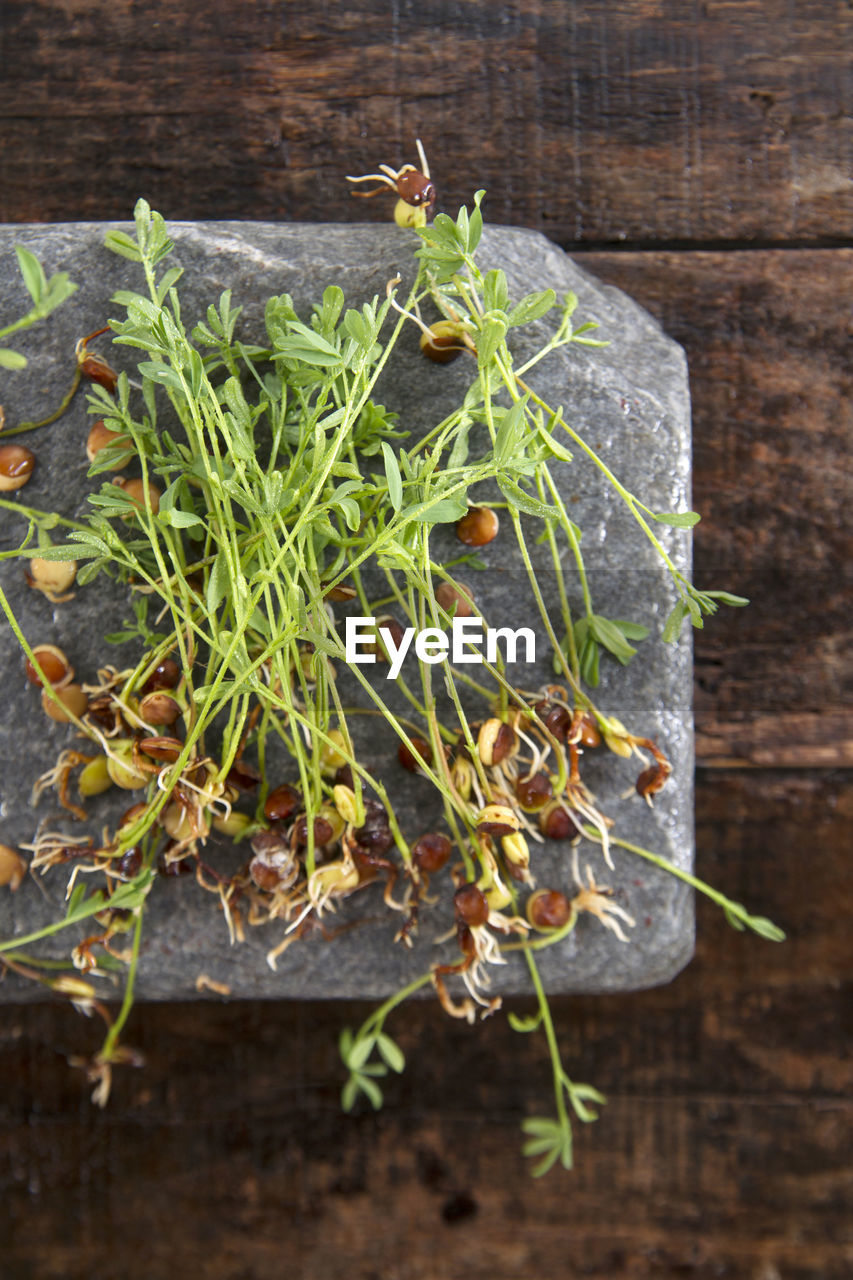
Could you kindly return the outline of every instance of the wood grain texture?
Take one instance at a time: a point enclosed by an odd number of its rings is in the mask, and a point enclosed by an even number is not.
[[[693,401],[694,505],[703,518],[694,535],[695,579],[700,586],[722,588],[751,599],[746,610],[722,610],[695,636],[697,753],[703,763],[804,767],[850,766],[853,735],[853,473],[848,458],[853,432],[853,380],[851,370],[853,251],[802,252],[790,251],[742,253],[587,253],[580,263],[642,302],[687,351]]]
[[[141,193],[170,218],[244,217],[319,221],[386,216],[348,197],[342,175],[412,160],[414,136],[424,137],[446,209],[453,210],[479,186],[487,188],[490,220],[539,228],[561,243],[837,242],[849,237],[853,199],[850,116],[852,27],[847,0],[747,0],[690,4],[637,0],[615,7],[607,0],[358,0],[346,6],[315,0],[245,4],[220,0],[193,7],[176,1],[5,0],[0,18],[4,74],[0,97],[4,151],[0,187],[0,221],[125,218]]]

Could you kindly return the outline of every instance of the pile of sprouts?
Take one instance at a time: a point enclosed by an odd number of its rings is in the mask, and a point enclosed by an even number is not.
[[[418,929],[455,937],[455,956],[433,964],[341,1039],[344,1107],[382,1103],[381,1077],[404,1068],[403,1053],[385,1029],[388,1016],[411,993],[431,985],[449,1015],[472,1022],[499,1009],[489,976],[511,950],[524,956],[540,1008],[534,1019],[510,1018],[519,1031],[542,1025],[553,1064],[554,1114],[524,1121],[535,1174],[572,1161],[571,1113],[588,1122],[604,1098],[565,1073],[537,963],[538,952],[565,939],[585,913],[626,942],[634,922],[607,884],[614,844],[664,868],[716,899],[733,924],[778,939],[781,932],[654,853],[623,840],[585,781],[584,758],[596,750],[635,760],[632,786],[650,805],[671,776],[665,747],[597,705],[594,695],[603,651],[627,663],[645,629],[595,614],[584,583],[585,610],[573,618],[563,579],[563,549],[584,577],[580,538],[552,474],[553,463],[583,452],[617,490],[670,573],[678,598],[662,632],[666,642],[737,596],[696,589],[671,560],[653,529],[656,522],[690,529],[698,515],[653,512],[623,488],[571,422],[536,393],[533,370],[540,359],[569,343],[595,347],[591,324],[573,325],[576,298],[548,290],[511,301],[504,272],[478,265],[482,191],[455,218],[431,212],[436,192],[421,150],[419,164],[362,176],[396,195],[395,220],[411,230],[418,272],[410,290],[391,279],[384,295],[354,310],[334,285],[304,318],[286,293],[267,300],[263,342],[246,342],[228,291],[191,330],[183,319],[168,227],[143,199],[134,208],[135,236],[110,230],[106,246],[138,266],[144,284],[115,296],[125,318],[108,322],[113,342],[141,353],[133,382],[91,348],[101,330],[78,343],[74,384],[89,381],[91,512],[80,520],[34,510],[9,493],[0,502],[28,528],[19,548],[31,585],[59,604],[102,574],[128,585],[128,615],[118,639],[136,638],[141,652],[133,668],[105,667],[86,685],[50,637],[26,637],[5,595],[0,600],[47,716],[71,726],[70,743],[38,782],[37,795],[52,789],[69,817],[65,829],[39,827],[29,846],[0,848],[0,884],[13,891],[26,875],[67,874],[66,914],[47,927],[0,943],[0,965],[43,984],[106,1021],[104,1046],[86,1066],[98,1104],[107,1102],[114,1066],[138,1059],[121,1038],[131,1007],[149,900],[164,878],[189,872],[214,896],[233,941],[260,924],[273,932],[268,964],[317,930],[341,902],[371,885],[396,922],[388,945],[409,946]],[[399,766],[425,778],[444,817],[425,830],[404,830],[389,786],[357,745],[337,677],[347,658],[342,624],[347,612],[378,619],[371,649],[378,664],[392,661],[406,628],[441,634],[459,618],[487,619],[459,568],[498,536],[517,544],[553,655],[554,679],[534,690],[516,687],[499,655],[477,669],[421,659],[415,678],[396,676],[408,713],[396,713],[358,664],[350,667],[364,701],[397,741]],[[462,404],[413,442],[374,395],[404,329],[414,324],[427,359],[466,361],[472,377]],[[536,357],[516,368],[507,339],[514,328],[554,315],[552,335]],[[71,290],[47,281],[32,255],[18,251],[37,320]],[[528,548],[537,539],[551,549],[561,600],[559,618],[545,607]],[[36,460],[0,432],[0,489],[23,488]],[[117,788],[134,793],[116,825],[80,835],[100,793]],[[565,874],[551,884],[537,880],[537,851],[550,841],[565,849]],[[68,930],[70,961],[60,971],[38,956],[39,942]],[[439,561],[430,542],[436,525],[456,530],[459,564]],[[213,868],[205,850],[215,831],[233,842],[225,870]],[[105,1003],[102,979],[114,980],[117,965],[124,970],[124,999],[117,1013]],[[368,595],[376,574],[385,583],[381,601]],[[272,766],[274,746],[290,763]]]

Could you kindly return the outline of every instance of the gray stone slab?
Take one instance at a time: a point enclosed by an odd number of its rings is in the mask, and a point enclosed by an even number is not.
[[[484,268],[503,267],[514,299],[533,289],[575,290],[578,320],[596,320],[610,347],[596,351],[576,347],[553,354],[531,376],[541,396],[565,410],[621,480],[652,508],[669,511],[689,505],[690,417],[685,357],[651,317],[622,293],[595,280],[538,233],[487,227],[478,257]],[[587,757],[584,774],[620,836],[657,851],[688,871],[693,859],[692,663],[689,638],[672,648],[658,638],[674,597],[650,545],[596,469],[579,457],[556,467],[561,489],[580,528],[595,601],[600,612],[645,623],[653,633],[628,669],[605,660],[597,704],[662,745],[674,763],[672,781],[651,810],[635,796],[625,798],[639,767],[604,752]],[[283,934],[279,925],[249,930],[248,942],[232,948],[215,900],[184,880],[161,881],[152,893],[137,992],[142,999],[195,997],[195,979],[202,971],[241,997],[381,997],[443,955],[433,939],[449,927],[447,899],[425,913],[414,952],[392,944],[399,920],[384,913],[378,887],[359,893],[328,921],[335,940],[306,939],[291,947],[273,973],[264,958]],[[263,341],[262,309],[269,294],[289,291],[304,318],[327,284],[340,284],[350,306],[383,292],[388,278],[412,276],[411,237],[393,227],[232,223],[172,224],[177,261],[188,270],[181,286],[185,321],[195,321],[225,287],[244,308],[239,330],[246,339]],[[17,314],[26,301],[11,251],[16,243],[32,249],[50,272],[66,269],[81,288],[52,318],[15,340],[31,362],[25,373],[0,373],[8,425],[43,414],[67,387],[75,340],[121,312],[109,300],[117,288],[139,288],[138,269],[101,247],[107,224],[0,227],[0,289],[3,316]],[[546,985],[551,992],[618,991],[666,982],[689,960],[693,943],[693,899],[683,883],[616,849],[612,874],[589,844],[582,854],[637,922],[626,945],[585,916],[569,940],[538,956]],[[44,723],[35,692],[25,684],[17,644],[4,622],[0,634],[0,679],[5,696],[0,739],[0,839],[9,844],[30,840],[42,820],[66,828],[69,820],[48,796],[35,811],[28,802],[34,779],[73,738],[72,731]],[[134,646],[106,652],[97,648],[98,635],[113,628],[127,601],[123,590],[97,583],[57,608],[23,585],[21,563],[5,562],[0,577],[30,642],[60,643],[86,679],[104,662],[136,662]],[[83,447],[90,420],[81,394],[60,422],[29,439],[39,465],[21,498],[34,507],[80,514],[89,488]],[[400,413],[400,423],[417,435],[457,404],[472,376],[465,360],[441,368],[422,361],[412,329],[377,397]],[[487,566],[472,583],[485,613],[497,612],[499,624],[530,625],[534,607],[506,528],[482,554]],[[394,787],[404,830],[413,837],[441,820],[427,781],[405,774],[396,763],[396,741],[370,723],[360,739],[377,774]],[[0,889],[0,937],[21,936],[61,911],[66,875],[57,870],[12,894]],[[537,882],[544,887],[569,887],[569,846],[534,850]],[[517,956],[493,971],[493,994],[528,991],[527,967]],[[688,537],[658,525],[659,537],[680,569],[690,569]],[[518,360],[542,343],[548,331],[548,319],[512,335]],[[11,976],[0,984],[0,1001],[38,998],[42,989]],[[537,667],[517,679],[531,689],[553,677],[540,629]],[[127,805],[125,793],[93,801],[96,829]],[[0,511],[0,550],[18,544],[25,525]],[[536,548],[537,571],[547,599],[554,601],[552,576],[543,548]],[[459,555],[452,532],[439,530],[433,540],[438,555]],[[209,856],[233,867],[244,860],[244,853],[228,847]],[[133,373],[133,351],[110,349],[112,363]],[[565,560],[574,604],[581,598]]]

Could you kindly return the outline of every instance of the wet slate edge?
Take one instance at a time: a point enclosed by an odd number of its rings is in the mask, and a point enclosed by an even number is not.
[[[600,284],[537,233],[493,227],[484,233],[479,261],[505,269],[513,298],[546,287],[578,293],[577,321],[596,320],[611,345],[597,351],[575,348],[550,355],[530,376],[544,400],[561,406],[624,484],[655,510],[676,510],[690,504],[690,416],[685,355],[650,316],[617,289]],[[573,518],[580,526],[596,607],[607,616],[628,617],[650,626],[652,635],[628,669],[605,663],[598,705],[662,744],[673,762],[672,782],[651,810],[636,797],[624,798],[640,766],[609,755],[590,755],[583,770],[618,833],[690,870],[693,860],[692,660],[689,639],[664,647],[658,637],[673,596],[649,543],[597,470],[583,458],[554,467]],[[310,937],[289,948],[273,973],[264,956],[282,937],[281,925],[249,930],[247,942],[232,948],[215,899],[185,881],[158,881],[151,896],[137,992],[143,1000],[193,997],[199,973],[226,984],[237,997],[371,998],[387,995],[442,955],[433,939],[449,929],[448,893],[424,915],[414,950],[392,945],[399,919],[385,912],[378,887],[366,888],[325,921],[333,943]],[[263,308],[268,295],[289,291],[304,318],[327,284],[340,283],[351,306],[382,293],[391,276],[413,277],[411,237],[392,227],[233,223],[174,224],[175,258],[187,271],[180,286],[185,320],[193,324],[226,287],[243,309],[241,335],[261,341]],[[58,401],[69,382],[75,340],[121,312],[108,301],[118,288],[139,288],[138,269],[101,247],[108,224],[0,227],[0,295],[12,315],[27,304],[11,249],[23,243],[41,258],[48,273],[66,269],[81,289],[58,313],[14,342],[31,360],[26,372],[1,375],[7,424],[41,416]],[[551,992],[618,991],[665,983],[691,958],[694,904],[684,884],[617,849],[611,873],[591,845],[581,855],[637,922],[626,945],[586,917],[566,943],[539,954],[540,969]],[[17,643],[3,622],[0,662],[6,709],[0,732],[0,839],[10,844],[31,840],[39,822],[67,829],[67,817],[48,796],[35,811],[28,805],[32,783],[72,738],[67,730],[44,724],[36,693],[24,683]],[[104,651],[97,637],[114,628],[127,600],[123,589],[98,581],[56,608],[24,585],[20,562],[0,564],[0,578],[29,641],[60,643],[84,678],[93,678],[98,665],[136,662],[133,645]],[[19,496],[32,507],[82,513],[89,488],[83,444],[90,420],[81,394],[59,424],[29,439],[39,461],[33,480]],[[399,357],[376,397],[400,413],[400,425],[417,435],[442,418],[461,397],[472,375],[464,360],[441,368],[422,361],[414,330],[404,334]],[[484,612],[499,625],[532,625],[533,600],[507,527],[484,552],[485,570],[467,577]],[[358,741],[368,762],[394,790],[403,829],[413,838],[441,821],[426,781],[406,774],[396,762],[396,743],[366,717]],[[67,877],[55,872],[11,894],[0,892],[0,937],[21,936],[56,917]],[[538,885],[566,888],[570,881],[568,845],[533,851]],[[529,990],[526,963],[516,957],[491,970],[495,995]],[[536,667],[516,666],[517,683],[532,689],[553,678],[542,627],[538,627]],[[548,319],[513,333],[514,354],[519,362],[548,336]],[[657,525],[658,535],[679,568],[690,570],[686,535]],[[0,984],[0,1002],[39,998],[43,989],[11,976]],[[95,829],[115,818],[132,799],[125,793],[94,801]],[[0,551],[19,544],[25,525],[4,511],[0,517]],[[556,599],[544,547],[534,549],[537,574],[550,607]],[[438,558],[460,553],[451,531],[440,529],[432,539]],[[232,868],[246,855],[232,847],[209,850],[210,860]],[[133,352],[111,348],[111,362],[133,374]],[[572,603],[581,599],[566,558]],[[54,939],[41,953],[68,954]],[[386,696],[384,673],[377,667],[374,676]]]

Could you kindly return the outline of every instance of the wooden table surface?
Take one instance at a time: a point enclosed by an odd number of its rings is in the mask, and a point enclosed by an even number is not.
[[[851,376],[853,7],[848,0],[747,0],[682,4],[666,0],[348,0],[210,0],[196,6],[171,0],[6,0],[0,9],[0,222],[125,218],[141,193],[168,217],[353,221],[388,209],[349,200],[341,175],[410,159],[415,135],[424,137],[447,211],[485,186],[489,220],[537,228],[646,305],[688,350],[694,403],[696,578],[752,597],[750,609],[717,617],[696,639],[698,873],[787,929],[784,946],[732,932],[714,909],[699,903],[697,959],[671,986],[632,996],[556,1000],[556,1025],[576,1078],[593,1080],[610,1098],[599,1122],[577,1133],[577,1170],[530,1181],[519,1152],[519,1121],[547,1107],[549,1079],[541,1047],[495,1019],[471,1032],[426,1002],[395,1022],[412,1064],[379,1114],[340,1115],[336,1034],[354,1012],[339,1004],[206,1004],[139,1007],[128,1032],[148,1067],[118,1076],[109,1110],[97,1114],[65,1056],[97,1047],[97,1029],[63,1006],[6,1009],[0,1032],[0,1271],[5,1280],[317,1277],[346,1280],[527,1280],[548,1276],[841,1280],[853,1268],[849,1039],[851,786]]]

